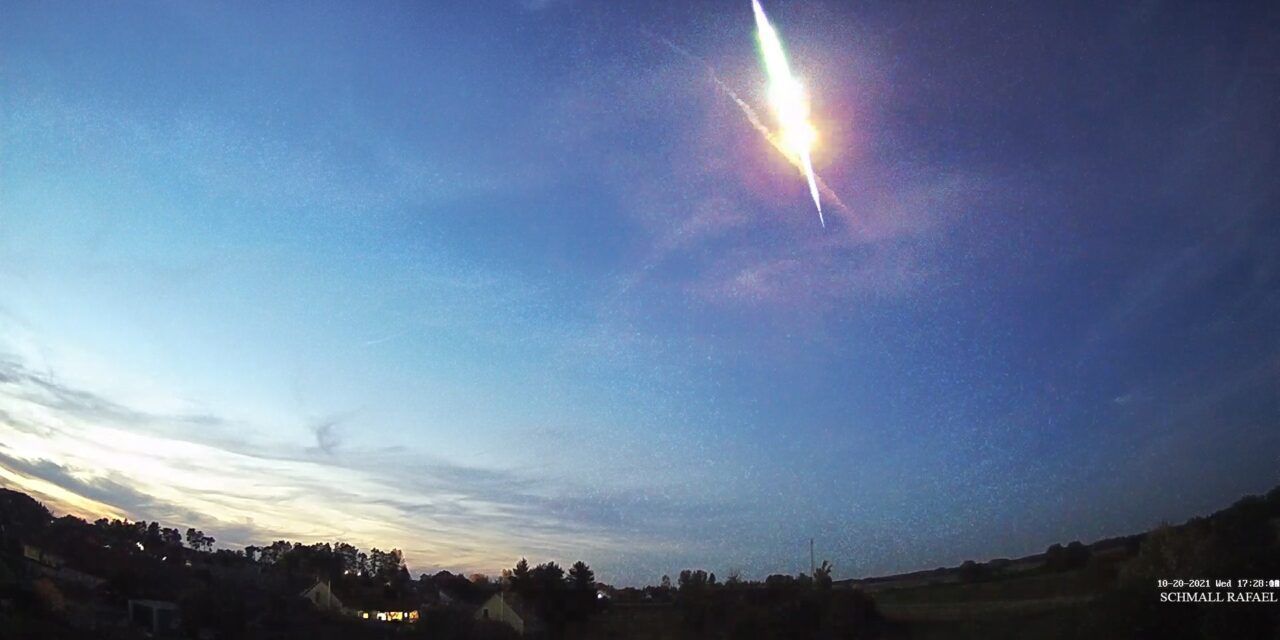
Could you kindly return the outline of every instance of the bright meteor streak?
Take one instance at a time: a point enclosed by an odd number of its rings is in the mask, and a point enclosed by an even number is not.
[[[773,111],[781,129],[781,146],[789,158],[805,175],[821,224],[825,227],[817,180],[811,163],[811,150],[816,140],[816,130],[809,121],[809,102],[799,82],[791,73],[787,59],[777,32],[769,22],[758,0],[752,0],[758,38],[769,83],[768,94]]]

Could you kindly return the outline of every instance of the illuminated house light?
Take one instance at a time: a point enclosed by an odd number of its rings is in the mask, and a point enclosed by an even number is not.
[[[419,612],[415,610],[409,611],[377,611],[371,612],[363,611],[359,612],[359,617],[366,620],[373,619],[385,622],[417,622],[419,619]]]

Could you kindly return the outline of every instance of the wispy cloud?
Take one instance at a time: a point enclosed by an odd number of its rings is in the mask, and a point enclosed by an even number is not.
[[[341,443],[341,438],[336,428],[349,416],[346,415],[332,415],[317,422],[310,427],[315,436],[316,444],[316,449],[325,454],[332,455]]]
[[[617,189],[621,212],[647,233],[636,234],[642,244],[629,271],[616,278],[621,294],[607,304],[679,296],[692,303],[792,314],[843,306],[860,299],[908,295],[943,274],[943,246],[953,241],[956,227],[1007,205],[1021,194],[1006,188],[1010,178],[989,167],[955,166],[944,161],[908,164],[869,157],[851,158],[825,175],[846,205],[832,210],[830,227],[822,230],[807,209],[807,195],[789,163],[778,157],[697,64],[675,54],[667,61],[639,66],[627,61],[593,74],[588,85],[567,89],[549,121],[591,124],[577,127],[581,139],[596,138],[653,119],[670,116],[672,102],[681,106],[686,133],[672,140],[660,159],[616,148],[597,158],[586,159],[578,169],[592,174],[592,181]],[[717,60],[726,82],[752,88],[753,60]],[[653,45],[655,57],[669,53],[660,43]],[[576,144],[580,138],[571,137],[561,143]],[[744,89],[743,100],[757,99]]]
[[[201,526],[232,546],[282,537],[307,540],[345,539],[365,546],[401,546],[416,569],[441,568],[495,570],[520,555],[566,558],[645,547],[648,534],[636,534],[635,517],[663,521],[662,512],[682,506],[632,495],[569,487],[509,470],[463,466],[419,452],[400,449],[364,450],[343,448],[335,430],[344,416],[331,417],[314,424],[315,446],[261,446],[218,431],[232,424],[211,416],[166,416],[133,409],[30,369],[11,357],[0,362],[0,481],[33,492],[59,508],[88,517],[115,515]]]

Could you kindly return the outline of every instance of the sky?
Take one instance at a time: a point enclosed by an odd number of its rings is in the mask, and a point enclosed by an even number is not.
[[[228,548],[285,538],[403,549],[411,571],[498,571],[520,559],[588,562],[605,582],[643,585],[688,567],[754,578],[808,570],[809,539],[842,579],[1041,552],[1049,544],[1127,534],[1215,510],[1280,482],[1280,9],[1266,3],[1108,3],[764,2],[812,102],[815,169],[835,195],[820,227],[804,179],[752,126],[725,87],[770,120],[750,2],[166,3],[3,2],[0,24],[0,484],[30,492],[61,512],[199,526]]]

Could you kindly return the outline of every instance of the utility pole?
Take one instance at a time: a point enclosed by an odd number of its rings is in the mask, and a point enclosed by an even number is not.
[[[814,551],[814,539],[811,537],[810,544],[811,568],[810,577],[814,579],[816,572],[815,558]]]

